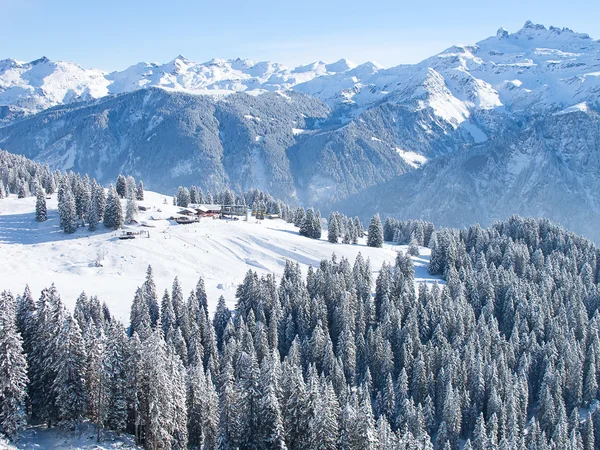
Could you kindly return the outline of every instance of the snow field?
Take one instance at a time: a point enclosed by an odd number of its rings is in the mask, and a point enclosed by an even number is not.
[[[65,305],[72,311],[78,295],[84,290],[89,296],[97,295],[101,302],[106,302],[113,314],[127,324],[131,305],[137,287],[143,283],[148,264],[152,266],[159,297],[166,288],[170,291],[174,277],[178,276],[183,288],[185,297],[194,289],[200,276],[204,278],[211,312],[215,309],[219,296],[223,295],[230,307],[235,307],[235,290],[249,269],[262,274],[273,273],[281,277],[287,259],[299,262],[305,272],[309,265],[316,266],[324,259],[329,259],[334,252],[338,258],[345,257],[353,264],[358,252],[370,259],[374,278],[385,260],[393,264],[397,250],[407,250],[404,246],[385,245],[382,249],[367,247],[363,238],[358,245],[333,244],[326,241],[326,231],[320,241],[299,236],[297,228],[281,220],[265,220],[259,223],[255,219],[234,221],[204,218],[198,224],[178,225],[165,219],[180,209],[171,204],[171,197],[147,191],[143,202],[137,203],[150,207],[149,211],[140,211],[136,220],[154,227],[136,227],[150,232],[150,238],[119,240],[122,231],[107,231],[101,224],[93,234],[81,227],[72,235],[64,234],[59,228],[56,195],[47,201],[48,219],[44,224],[35,222],[35,197],[19,199],[14,195],[0,201],[0,290],[7,289],[18,295],[28,283],[35,298],[43,288],[54,282]],[[412,258],[415,264],[416,282],[436,280],[427,273],[429,249],[421,248],[422,256]]]

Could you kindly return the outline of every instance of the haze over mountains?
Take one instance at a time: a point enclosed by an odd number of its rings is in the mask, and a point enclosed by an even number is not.
[[[58,168],[86,172],[107,183],[121,172],[141,177],[150,189],[168,192],[180,184],[196,184],[206,189],[258,187],[282,198],[328,209],[335,207],[365,216],[377,211],[403,218],[424,218],[442,225],[465,225],[475,221],[486,223],[514,214],[548,217],[598,241],[600,232],[594,224],[600,222],[600,42],[565,28],[546,27],[527,22],[521,30],[511,34],[501,28],[496,35],[469,46],[455,46],[417,64],[384,69],[370,62],[356,67],[344,59],[330,65],[320,62],[292,69],[270,62],[212,60],[198,65],[180,56],[164,65],[141,63],[114,74],[84,69],[73,63],[53,62],[44,58],[28,63],[8,59],[0,62],[0,147]]]

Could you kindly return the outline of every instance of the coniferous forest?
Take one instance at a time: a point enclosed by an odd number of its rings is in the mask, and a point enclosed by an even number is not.
[[[169,289],[155,285],[151,267],[133,299],[129,324],[121,324],[98,298],[81,293],[73,312],[66,310],[54,285],[35,295],[27,288],[18,296],[4,291],[0,297],[0,431],[14,439],[27,420],[68,427],[86,419],[98,424],[100,441],[103,428],[132,434],[144,448],[267,449],[558,449],[589,450],[600,447],[600,411],[597,407],[600,369],[600,251],[591,243],[547,221],[514,217],[489,228],[439,229],[427,236],[432,252],[429,271],[444,277],[445,284],[415,287],[411,257],[399,252],[394,265],[385,265],[373,280],[369,261],[359,256],[354,262],[334,257],[302,274],[298,263],[288,262],[281,280],[249,271],[237,291],[236,311],[230,311],[221,297],[214,315],[210,315],[202,278],[192,290],[175,279]],[[383,233],[400,235],[408,229],[428,231],[427,223],[387,223]]]

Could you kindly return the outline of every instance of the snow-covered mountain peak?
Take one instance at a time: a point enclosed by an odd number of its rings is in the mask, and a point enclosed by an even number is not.
[[[534,24],[532,21],[528,20],[520,30],[515,33],[515,35],[528,37],[529,39],[540,38],[553,38],[557,36],[564,35],[568,36],[570,38],[586,39],[587,40],[591,39],[589,35],[584,33],[578,33],[568,28],[564,27],[563,28],[552,26],[548,28],[541,24]]]
[[[324,65],[327,71],[327,72],[334,73],[344,72],[352,69],[356,67],[356,64],[355,64],[351,62],[346,59],[340,59],[340,60],[334,63]]]
[[[500,28],[499,28],[496,34],[496,37],[499,39],[504,39],[508,37],[509,35],[508,31],[502,27]]]
[[[49,107],[78,100],[85,100],[152,87],[197,94],[223,95],[238,92],[257,93],[292,89],[318,98],[334,108],[351,108],[343,114],[355,115],[382,100],[400,102],[414,98],[413,94],[427,88],[431,68],[437,73],[453,99],[464,103],[458,110],[489,109],[499,108],[503,111],[527,111],[548,108],[555,112],[586,101],[593,106],[600,98],[600,42],[566,28],[548,27],[528,21],[521,29],[511,33],[501,27],[495,35],[472,45],[455,45],[417,64],[403,65],[385,69],[372,62],[357,65],[345,59],[329,63],[319,61],[293,68],[274,62],[238,58],[229,60],[216,58],[200,63],[192,61],[181,55],[166,63],[138,63],[123,70],[108,74],[99,70],[85,69],[74,63],[52,61],[44,57],[28,63],[9,58],[0,62],[0,106],[19,109],[22,114],[34,113]]]
[[[495,37],[491,37],[477,43],[478,47],[494,48],[499,52],[508,51],[516,51],[519,49],[525,50],[538,47],[551,47],[556,48],[579,47],[591,45],[598,44],[598,41],[594,41],[588,34],[576,32],[568,28],[562,28],[551,26],[547,28],[543,25],[527,21],[523,27],[514,33],[508,33],[505,29],[500,28]]]

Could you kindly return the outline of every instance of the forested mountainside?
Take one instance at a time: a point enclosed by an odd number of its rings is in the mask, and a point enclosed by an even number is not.
[[[14,356],[1,359],[3,383],[1,431],[15,437],[28,414],[52,426],[76,423],[85,417],[105,428],[132,433],[145,448],[184,448],[189,444],[204,448],[277,449],[460,449],[578,449],[592,450],[600,445],[600,411],[597,407],[600,346],[599,297],[600,253],[593,244],[545,220],[513,218],[485,230],[477,225],[463,230],[441,229],[432,233],[430,272],[444,274],[448,285],[415,289],[411,259],[399,252],[394,265],[384,264],[376,280],[371,279],[369,261],[359,256],[353,263],[343,258],[323,262],[303,276],[296,263],[288,262],[281,280],[249,272],[238,289],[235,315],[221,299],[214,317],[209,317],[203,280],[186,296],[176,278],[170,291],[155,285],[151,268],[133,300],[129,327],[123,326],[97,298],[81,294],[72,313],[66,310],[55,287],[44,289],[38,299],[27,289],[17,297],[5,291],[0,297],[1,350]]]
[[[391,147],[371,139],[370,124],[382,120],[369,111],[363,121],[333,128],[328,124],[330,109],[319,101],[301,94],[265,94],[255,97],[244,94],[233,95],[221,100],[155,89],[135,92],[85,105],[80,104],[52,109],[8,127],[0,128],[0,145],[4,148],[61,169],[93,174],[103,182],[114,179],[119,172],[144,178],[148,188],[172,191],[179,185],[196,184],[204,190],[260,188],[286,200],[340,198],[410,169],[410,165]],[[380,129],[386,129],[385,124],[379,123]]]
[[[595,112],[575,112],[566,114],[545,116],[533,119],[530,124],[500,138],[460,153],[434,160],[420,169],[364,191],[334,206],[348,214],[369,217],[376,212],[401,219],[421,218],[443,226],[462,226],[467,222],[491,223],[496,220],[502,220],[514,213],[532,217],[547,217],[598,242],[600,237],[600,177],[600,117]]]

